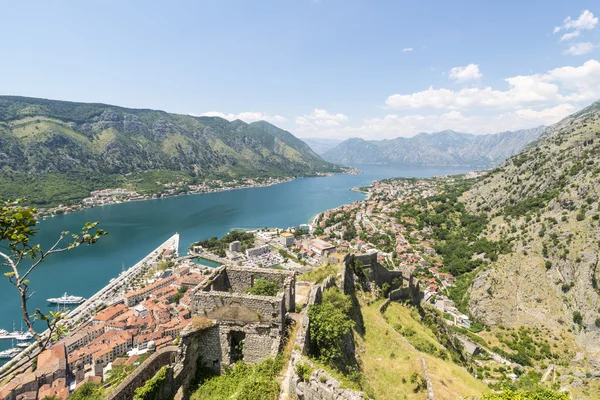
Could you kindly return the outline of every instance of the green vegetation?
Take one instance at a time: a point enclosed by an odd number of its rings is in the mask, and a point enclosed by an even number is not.
[[[295,373],[303,380],[301,381],[307,382],[310,378],[313,372],[313,368],[307,363],[303,362],[299,362],[296,364]]]
[[[222,375],[208,378],[191,397],[191,400],[217,400],[228,399],[261,400],[276,400],[279,395],[279,383],[277,379],[284,365],[283,357],[280,355],[274,358],[268,358],[257,364],[247,364],[242,361],[236,363],[233,368],[225,371]]]
[[[179,288],[176,294],[175,294],[173,298],[173,302],[178,305],[180,301],[186,292],[188,288],[184,286],[183,286]]]
[[[87,382],[82,385],[72,393],[69,397],[69,399],[74,400],[102,400],[104,397],[104,391],[101,386],[102,385],[90,382]]]
[[[441,194],[412,203],[403,203],[395,217],[400,218],[404,216],[413,217],[419,230],[428,227],[432,230],[432,236],[438,243],[435,249],[442,257],[445,269],[456,277],[474,270],[481,266],[486,264],[486,259],[493,261],[497,260],[499,254],[505,254],[511,252],[511,245],[507,240],[491,241],[481,236],[485,229],[488,222],[488,217],[485,213],[475,214],[467,212],[464,205],[459,199],[462,194],[471,187],[472,182],[466,181],[459,181],[452,185],[447,185]],[[483,258],[473,259],[473,255],[483,254]]]
[[[240,241],[242,245],[242,252],[254,245],[254,233],[239,230],[235,230],[225,234],[220,240],[216,236],[209,239],[199,241],[191,245],[194,246],[202,246],[202,248],[215,254],[220,257],[226,257],[226,250],[231,242]]]
[[[560,393],[546,389],[541,390],[531,391],[514,391],[510,390],[500,393],[486,394],[482,396],[482,400],[569,400],[570,396],[566,393]]]
[[[498,340],[512,350],[514,353],[508,353],[497,347],[492,348],[494,351],[523,366],[533,366],[533,360],[537,361],[544,360],[550,360],[557,359],[558,355],[552,351],[551,346],[543,339],[537,340],[534,338],[539,336],[539,331],[533,330],[527,327],[521,326],[518,330],[506,333],[502,332],[497,334]]]
[[[380,400],[394,400],[398,399],[421,400],[425,398],[424,391],[414,392],[420,379],[411,384],[411,378],[415,372],[419,378],[422,374],[421,358],[425,359],[436,398],[443,399],[452,399],[478,397],[489,390],[485,384],[471,375],[466,369],[457,365],[450,360],[418,351],[400,334],[394,329],[393,324],[401,324],[403,328],[414,329],[413,337],[441,348],[433,331],[427,326],[423,326],[417,313],[395,302],[390,303],[383,316],[378,309],[384,301],[380,300],[360,308],[366,328],[365,336],[355,335],[360,352],[361,370],[373,392],[370,397]]]
[[[303,281],[314,282],[319,284],[323,282],[327,277],[332,276],[336,276],[341,270],[341,264],[332,264],[328,263],[312,269],[298,276],[297,281]]]
[[[149,400],[155,398],[159,392],[162,386],[166,380],[169,367],[165,365],[159,369],[157,373],[151,379],[147,380],[143,386],[136,388],[133,400]]]
[[[260,279],[255,281],[253,286],[247,289],[246,292],[248,294],[260,296],[276,296],[279,291],[279,286],[277,281],[264,279]]]
[[[310,306],[308,312],[310,319],[310,324],[309,328],[311,340],[315,343],[317,358],[332,368],[339,369],[344,369],[347,365],[346,355],[344,353],[344,340],[345,336],[351,333],[354,323],[349,315],[352,306],[351,299],[337,288],[331,288],[324,291],[323,296],[322,303]]]

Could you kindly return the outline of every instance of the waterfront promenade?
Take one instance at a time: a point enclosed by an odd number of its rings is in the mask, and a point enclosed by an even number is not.
[[[167,249],[178,253],[180,236],[176,233],[141,260],[115,278],[111,280],[108,284],[76,308],[70,311],[65,317],[64,322],[70,330],[77,326],[85,323],[94,316],[94,310],[103,305],[110,305],[123,301],[126,290],[129,282],[146,270],[159,262],[159,258]],[[37,355],[40,351],[37,343],[33,343],[28,347],[0,368],[0,380],[4,379],[11,371],[27,362]],[[40,334],[44,337],[49,334],[47,330]]]

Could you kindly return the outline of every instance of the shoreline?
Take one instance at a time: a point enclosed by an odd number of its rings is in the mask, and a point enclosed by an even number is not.
[[[297,179],[305,178],[324,177],[330,176],[335,174],[329,174],[325,175],[321,175],[301,177],[294,177],[284,178],[280,181],[266,184],[242,185],[234,187],[217,188],[209,191],[189,192],[174,194],[153,194],[152,197],[139,199],[119,201],[90,206],[86,206],[81,203],[82,202],[68,206],[58,207],[51,208],[43,212],[38,212],[36,216],[39,219],[52,218],[56,216],[71,214],[84,211],[88,209],[121,204],[163,199],[192,195],[197,195],[219,193],[228,191],[268,187],[293,181]],[[73,207],[78,207],[74,210],[64,210],[64,207],[68,208]],[[62,212],[57,213],[59,210]]]

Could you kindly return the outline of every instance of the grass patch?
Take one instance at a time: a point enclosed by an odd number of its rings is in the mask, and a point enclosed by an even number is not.
[[[463,368],[451,362],[440,359],[415,350],[394,328],[384,320],[379,311],[381,300],[361,309],[366,329],[366,333],[363,338],[357,338],[358,345],[361,350],[360,358],[362,370],[374,392],[375,398],[379,400],[392,399],[424,399],[423,392],[414,393],[415,385],[410,382],[414,373],[421,375],[422,371],[420,359],[424,358],[427,366],[437,399],[455,399],[463,397],[479,397],[488,390],[485,384],[472,376]],[[404,321],[406,326],[414,326],[419,323],[415,321],[410,322],[411,316],[401,309],[401,305],[392,303],[386,312],[387,317],[400,321]],[[435,336],[425,328],[420,328],[419,335],[425,340],[435,341]]]
[[[336,275],[341,272],[341,264],[333,264],[327,263],[313,269],[305,273],[301,274],[298,278],[299,281],[307,281],[317,283],[322,283],[324,279],[331,275],[337,276]]]
[[[276,400],[279,396],[280,385],[277,379],[285,363],[283,357],[280,355],[274,358],[270,357],[260,363],[252,365],[244,363],[243,361],[236,363],[234,367],[221,375],[210,378],[203,383],[195,393],[191,396],[191,400],[211,400],[234,399],[257,400]]]

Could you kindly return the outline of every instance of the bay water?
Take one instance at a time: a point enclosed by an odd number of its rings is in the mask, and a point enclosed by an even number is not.
[[[36,292],[29,302],[30,312],[37,307],[45,311],[55,309],[45,299],[52,297],[60,297],[66,292],[73,295],[89,297],[103,287],[123,269],[127,269],[175,233],[180,233],[180,254],[184,255],[192,242],[214,236],[221,236],[233,229],[254,229],[268,227],[287,228],[310,222],[315,215],[326,210],[364,199],[364,194],[349,189],[368,185],[374,180],[395,177],[430,177],[440,174],[456,174],[469,172],[473,168],[463,167],[423,167],[399,165],[355,165],[364,173],[359,175],[335,175],[327,177],[303,178],[267,187],[242,189],[215,193],[191,195],[97,207],[75,213],[43,219],[38,226],[39,231],[34,243],[39,243],[46,249],[54,243],[62,231],[78,232],[86,222],[100,221],[100,227],[108,232],[98,243],[91,246],[81,246],[69,252],[53,255],[44,261],[31,276],[31,290]],[[18,330],[22,326],[17,289],[0,276],[0,323],[0,327],[11,331],[14,325]],[[11,340],[0,340],[0,350],[11,347]],[[42,324],[38,321],[36,325],[38,332],[44,330]]]

